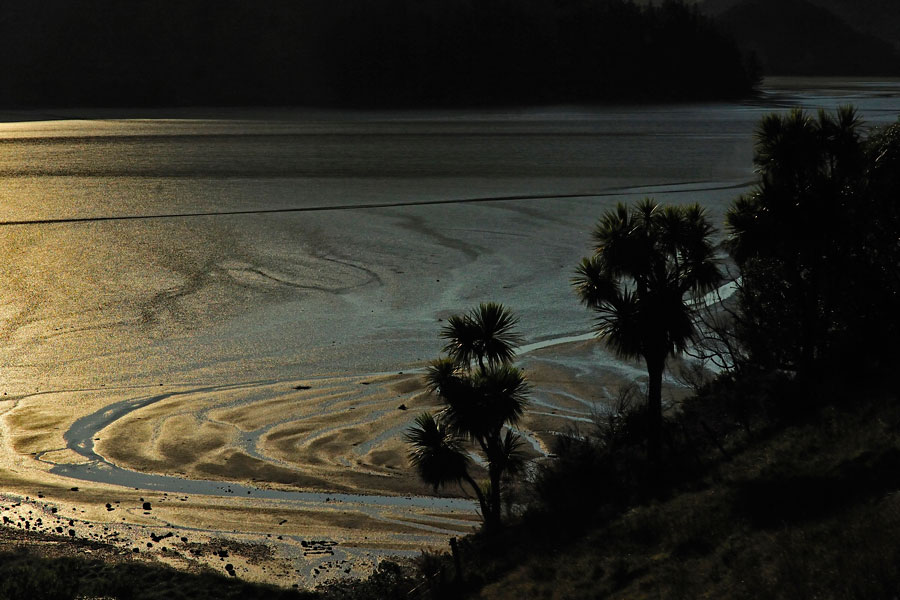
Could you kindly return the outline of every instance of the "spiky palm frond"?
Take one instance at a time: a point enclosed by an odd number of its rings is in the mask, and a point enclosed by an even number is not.
[[[474,379],[474,384],[483,399],[485,416],[488,422],[503,425],[516,425],[521,418],[528,403],[527,396],[530,389],[522,370],[510,365],[502,365],[478,374]]]
[[[630,212],[621,204],[602,216],[594,232],[594,239],[598,242],[594,256],[582,260],[572,281],[580,300],[594,310],[597,317],[594,330],[622,357],[635,357],[662,352],[666,354],[683,350],[693,335],[688,298],[713,290],[722,281],[711,239],[714,231],[700,205],[662,207],[649,198],[635,204]]]
[[[453,315],[447,319],[447,323],[440,332],[440,337],[448,341],[441,350],[447,353],[457,365],[467,365],[478,359],[478,350],[480,346],[480,333],[475,323],[466,315]]]
[[[446,391],[453,394],[453,389],[461,384],[461,374],[459,369],[455,362],[449,358],[440,358],[431,362],[427,368],[425,378],[426,387],[429,392],[441,395]]]
[[[508,365],[500,365],[474,374],[464,379],[464,385],[442,391],[441,396],[446,406],[440,411],[440,419],[453,433],[475,440],[482,441],[499,432],[504,425],[518,423],[527,405],[527,395],[529,387],[521,370]]]
[[[407,431],[404,438],[412,447],[408,455],[411,464],[425,482],[432,485],[435,490],[446,484],[457,483],[468,476],[469,458],[462,445],[462,440],[451,432],[430,414],[426,412],[416,418],[414,427]]]
[[[599,338],[603,339],[615,354],[623,358],[638,358],[645,355],[645,325],[643,315],[647,313],[642,307],[636,294],[627,290],[617,301],[604,303],[594,306],[596,316],[594,330]]]
[[[604,257],[605,268],[610,275],[617,277],[625,276],[637,279],[647,272],[652,252],[648,246],[646,236],[641,235],[644,225],[644,219],[652,215],[653,211],[649,206],[646,214],[642,216],[635,211],[629,212],[626,206],[620,203],[616,208],[605,213],[598,223],[593,233],[596,244],[595,255]]]
[[[443,349],[459,365],[468,366],[477,361],[480,366],[491,366],[511,362],[515,355],[515,348],[522,342],[521,337],[514,331],[519,320],[501,304],[490,302],[481,304],[465,315],[457,315],[448,319],[448,324],[441,330],[441,335],[447,342]]]
[[[767,213],[762,210],[758,189],[752,193],[740,196],[732,204],[726,214],[726,225],[728,232],[728,237],[726,244],[728,251],[739,264],[743,264],[753,254],[766,249],[765,239],[769,234],[761,222]]]
[[[581,302],[591,308],[596,308],[605,304],[617,304],[622,294],[619,285],[619,279],[608,268],[608,264],[599,254],[583,259],[581,263],[576,269],[576,276],[572,279],[572,283]]]
[[[802,109],[795,109],[786,115],[771,114],[763,118],[756,132],[754,163],[762,177],[771,181],[779,181],[792,187],[803,187],[811,174],[817,170],[818,160],[815,149],[819,142],[819,129],[816,122]]]
[[[522,472],[528,461],[527,453],[523,450],[525,445],[521,436],[509,429],[507,429],[498,449],[498,453],[497,462],[501,465],[504,472],[512,475]]]
[[[678,285],[682,293],[704,294],[716,288],[721,282],[722,276],[717,264],[715,248],[711,240],[714,233],[714,229],[707,218],[706,211],[697,204],[680,207],[679,213],[681,218],[677,230],[679,235],[673,243],[679,258],[674,269]]]

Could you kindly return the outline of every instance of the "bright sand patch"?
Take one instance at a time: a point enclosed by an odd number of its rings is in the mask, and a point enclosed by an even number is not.
[[[425,393],[421,371],[356,377],[322,377],[289,382],[259,382],[215,388],[154,387],[117,390],[92,390],[18,397],[1,403],[4,451],[0,457],[0,482],[12,493],[0,513],[10,516],[7,525],[26,527],[111,542],[128,551],[151,552],[173,565],[185,567],[200,562],[220,569],[221,555],[209,550],[230,543],[247,555],[228,559],[243,578],[308,586],[332,576],[363,575],[385,554],[414,554],[425,547],[443,548],[449,537],[474,531],[478,523],[474,503],[427,499],[432,492],[409,469],[402,435],[419,412],[439,409],[436,398]],[[591,426],[592,414],[602,412],[621,387],[643,377],[641,365],[616,362],[590,341],[534,350],[520,360],[532,384],[531,405],[520,427],[536,458],[550,451],[556,433]],[[174,491],[179,482],[196,482],[198,492]],[[81,480],[59,475],[61,468],[67,468]],[[678,387],[669,386],[669,396],[679,395]],[[252,562],[262,552],[269,558]]]

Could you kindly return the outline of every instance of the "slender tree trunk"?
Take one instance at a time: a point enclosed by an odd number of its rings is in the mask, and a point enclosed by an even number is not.
[[[662,377],[665,365],[665,358],[648,356],[646,359],[649,379],[648,388],[647,413],[647,453],[648,461],[655,475],[661,465],[662,417],[661,389]]]
[[[491,518],[495,528],[499,527],[501,519],[501,471],[492,464],[489,468],[490,486],[490,501]]]
[[[490,507],[478,483],[467,473],[464,476],[465,481],[470,484],[478,500],[485,526],[486,529],[492,529],[493,527],[491,523],[492,516],[490,511]]]

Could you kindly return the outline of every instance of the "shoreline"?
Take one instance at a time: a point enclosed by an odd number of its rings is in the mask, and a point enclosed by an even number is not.
[[[752,95],[740,98],[712,98],[705,100],[612,101],[604,103],[558,103],[515,105],[377,107],[347,107],[309,104],[249,105],[134,106],[66,106],[34,107],[0,106],[0,123],[11,124],[20,123],[25,124],[64,120],[221,120],[252,121],[259,120],[338,119],[354,116],[361,118],[389,118],[407,115],[435,118],[464,115],[479,115],[486,117],[515,113],[521,115],[588,110],[605,110],[618,108],[663,105],[700,105],[714,103],[755,104],[768,93],[783,91],[795,92],[817,90],[871,92],[888,91],[897,92],[900,87],[900,76],[863,76],[843,75],[821,76],[791,75],[768,75]]]
[[[278,569],[233,560],[238,576],[251,581],[312,587],[332,576],[366,577],[384,556],[414,556],[424,548],[443,548],[448,538],[476,531],[478,521],[474,501],[453,495],[431,496],[405,464],[401,434],[417,413],[433,403],[424,393],[416,366],[399,373],[338,378],[327,377],[166,393],[166,389],[146,389],[144,404],[132,397],[110,404],[107,389],[93,395],[94,412],[57,421],[52,435],[46,433],[48,413],[53,413],[53,395],[8,400],[2,417],[4,445],[0,478],[5,490],[2,513],[33,520],[41,514],[40,531],[52,534],[57,526],[81,539],[109,543],[126,552],[135,548],[177,568],[191,568],[197,562],[221,569],[214,554],[207,561],[186,551],[193,544],[221,544],[222,539],[267,546]],[[523,428],[537,455],[545,454],[553,433],[590,421],[593,403],[585,398],[595,389],[608,390],[641,374],[640,366],[599,362],[603,352],[588,333],[525,345],[520,360],[535,388]],[[227,422],[235,432],[244,431],[244,443],[255,447],[256,457],[242,451],[240,434],[204,436],[202,424],[194,423],[194,434],[213,444],[206,457],[220,468],[221,480],[197,479],[198,464],[181,462],[166,444],[179,440],[182,429],[167,423],[186,411],[205,416],[205,423],[219,426]],[[311,429],[318,431],[302,448],[294,446],[295,457],[285,456],[278,441]],[[287,470],[321,478],[330,491],[276,479]],[[360,446],[347,441],[365,430],[366,445],[355,455],[344,450]],[[189,539],[175,546],[152,542],[169,534],[178,540]],[[362,494],[340,493],[341,487],[364,490]],[[311,542],[322,542],[318,553],[308,553]],[[286,407],[310,409],[292,416]],[[141,442],[142,431],[158,432]],[[332,426],[323,434],[321,424],[329,420]],[[256,477],[263,473],[275,474],[268,480]]]

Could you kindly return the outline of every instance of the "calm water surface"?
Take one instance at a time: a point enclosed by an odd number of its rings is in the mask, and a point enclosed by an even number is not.
[[[760,100],[752,103],[466,112],[158,111],[119,115],[108,112],[6,113],[0,127],[0,335],[0,392],[17,393],[105,386],[225,383],[401,369],[438,355],[440,319],[485,300],[503,301],[519,313],[528,342],[589,330],[590,315],[578,305],[568,283],[575,263],[589,251],[591,226],[605,208],[650,194],[666,202],[702,201],[718,224],[729,202],[752,180],[752,131],[761,115],[797,105],[813,108],[855,103],[870,125],[891,123],[900,115],[900,82],[797,81],[773,80]]]

